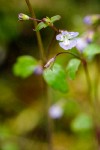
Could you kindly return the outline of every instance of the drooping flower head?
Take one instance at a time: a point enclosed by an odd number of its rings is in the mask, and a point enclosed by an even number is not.
[[[61,47],[66,50],[68,50],[76,46],[77,42],[76,36],[77,37],[79,33],[77,32],[71,32],[65,31],[61,31],[61,33],[56,36],[56,40],[60,41],[59,42],[60,47]]]

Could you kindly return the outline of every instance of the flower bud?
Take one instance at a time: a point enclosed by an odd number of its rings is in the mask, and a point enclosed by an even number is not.
[[[54,63],[55,59],[54,57],[52,58],[48,61],[44,67],[47,68],[49,67]]]
[[[30,18],[28,15],[21,13],[18,15],[18,17],[20,21],[29,20]]]

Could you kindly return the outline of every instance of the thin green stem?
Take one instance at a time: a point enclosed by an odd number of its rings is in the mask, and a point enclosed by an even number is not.
[[[42,22],[42,20],[35,18],[29,17],[29,19],[33,21]]]
[[[50,87],[47,87],[47,101],[48,99],[47,103],[47,126],[48,124],[47,128],[47,132],[48,144],[48,150],[53,150],[53,132],[52,123],[52,119],[50,118],[49,111],[48,110],[49,110],[51,105],[52,93]]]
[[[93,105],[92,95],[91,94],[92,88],[91,81],[88,69],[87,64],[87,62],[85,61],[81,62],[83,63],[84,71],[85,71],[86,79],[88,87],[88,93],[89,99],[91,104]]]
[[[71,52],[67,52],[69,51],[65,52],[63,52],[57,53],[54,57],[56,60],[56,57],[62,54],[69,54],[73,56],[78,59],[82,60],[79,56]]]
[[[98,116],[99,108],[99,104],[97,99],[93,98],[91,94],[92,88],[90,77],[87,66],[87,63],[83,63],[83,65],[86,77],[88,86],[88,93],[89,97],[92,110],[92,116],[94,123],[94,131],[96,135],[96,139],[98,143],[97,146],[98,144],[98,150],[100,150],[100,137],[97,135],[100,134],[100,128],[98,126],[99,122],[98,124],[99,117]]]
[[[94,95],[96,103],[98,102],[99,106],[100,104],[100,103],[98,95],[98,91],[100,78],[99,74],[100,72],[100,63],[99,59],[100,61],[100,57],[99,54],[96,58],[96,62],[97,72],[95,82],[94,91]]]
[[[40,52],[40,55],[42,56],[40,56],[43,62],[44,63],[46,59],[45,57],[44,50],[41,37],[40,32],[36,32],[37,40],[38,40],[38,44]],[[34,11],[32,8],[29,0],[25,0],[27,5],[32,17],[35,18],[36,18]],[[33,22],[36,29],[37,24],[37,20],[33,20]]]
[[[46,114],[47,114],[47,128],[48,142],[48,150],[52,150],[52,138],[51,129],[52,131],[51,126],[51,122],[48,112],[48,110],[50,106],[50,98],[48,94],[48,89],[49,91],[48,86],[49,85],[45,84],[45,83],[43,79],[42,77],[41,82],[42,80],[43,92],[43,96],[45,96],[44,91],[47,92],[46,96],[47,97],[43,99],[47,101],[43,102],[45,103],[44,106],[46,106],[45,104],[47,103]],[[42,43],[41,37],[39,32],[36,32],[38,43],[40,51],[41,57],[43,64],[44,64],[46,60],[44,52],[44,49]],[[33,19],[32,18],[36,18],[35,15],[35,14],[32,8],[29,0],[25,0],[32,16],[31,20],[33,20],[33,22],[36,29],[37,23],[37,21],[41,22],[41,20]],[[44,86],[46,86],[46,89],[44,89]]]
[[[59,28],[58,30],[54,25],[49,25],[55,32],[59,32]]]

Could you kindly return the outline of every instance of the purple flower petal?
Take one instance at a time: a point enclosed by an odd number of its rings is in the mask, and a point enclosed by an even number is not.
[[[77,40],[75,39],[76,35],[77,37],[79,33],[77,32],[71,32],[65,31],[61,31],[61,34],[59,34],[56,36],[56,40],[60,41],[59,44],[63,49],[67,50],[72,48],[76,46]]]
[[[68,40],[69,42],[69,44],[66,44],[65,40],[64,42],[61,42],[59,43],[60,47],[61,47],[66,50],[68,50],[76,46],[77,42],[77,40],[76,39],[72,40]]]
[[[56,40],[61,41],[65,40],[64,39],[63,35],[62,34],[58,34],[56,37]]]
[[[69,34],[69,39],[75,38],[75,37],[79,35],[79,33],[77,32],[68,32]]]
[[[92,24],[92,20],[91,16],[86,16],[83,21],[84,21],[85,24],[91,25]]]
[[[64,35],[64,36],[69,34],[69,32],[67,31],[61,31],[61,34]]]

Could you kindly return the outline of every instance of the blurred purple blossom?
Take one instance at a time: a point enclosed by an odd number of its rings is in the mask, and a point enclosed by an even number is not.
[[[65,31],[61,31],[61,33],[56,36],[56,40],[60,41],[59,42],[60,47],[61,47],[66,50],[70,49],[76,46],[77,42],[77,39],[74,37],[78,36],[79,33],[77,32],[71,32]]]
[[[92,21],[91,16],[86,16],[83,21],[84,21],[85,24],[91,25],[92,23]]]
[[[81,52],[85,51],[84,50],[87,46],[89,44],[93,41],[94,33],[92,30],[87,31],[85,34],[84,32],[84,36],[83,34],[80,38],[77,39],[77,43],[76,48]]]
[[[84,38],[79,38],[78,37],[77,42],[76,48],[81,52],[83,52],[83,51],[86,47],[88,44]]]
[[[43,69],[42,66],[37,66],[34,71],[34,74],[39,75],[41,75],[43,73]]]
[[[56,119],[60,118],[63,114],[63,110],[60,106],[56,104],[56,105],[51,106],[49,110],[49,114],[51,118]]]
[[[95,23],[99,20],[100,20],[100,14],[93,14],[95,15],[90,15],[85,17],[83,21],[84,21],[85,24],[90,25],[94,24]]]

